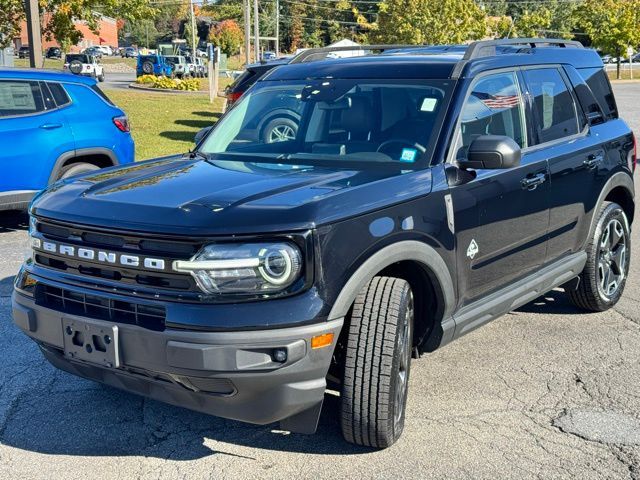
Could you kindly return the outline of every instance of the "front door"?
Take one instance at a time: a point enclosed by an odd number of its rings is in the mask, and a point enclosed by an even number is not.
[[[474,81],[461,112],[454,153],[458,159],[464,158],[471,142],[480,135],[505,135],[511,137],[524,149],[520,167],[502,170],[476,170],[460,183],[450,187],[457,243],[458,286],[460,306],[509,284],[540,267],[545,260],[549,219],[548,193],[549,189],[549,175],[547,160],[527,153],[526,149],[530,143],[530,135],[525,118],[526,107],[517,74],[513,71],[502,71],[481,76]]]

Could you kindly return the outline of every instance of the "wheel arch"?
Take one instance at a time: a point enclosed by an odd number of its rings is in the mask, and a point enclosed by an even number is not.
[[[448,341],[449,333],[454,333],[447,328],[453,326],[452,314],[455,306],[455,296],[453,279],[444,261],[434,248],[422,242],[411,240],[406,240],[384,247],[369,257],[351,276],[341,290],[329,314],[329,319],[348,317],[349,311],[359,292],[374,277],[380,275],[393,276],[407,280],[411,286],[415,296],[426,295],[436,303],[435,312],[429,308],[430,304],[423,299],[417,309],[416,319],[420,318],[420,323],[416,329],[421,344],[420,351],[431,351]]]
[[[586,243],[593,236],[598,220],[596,213],[605,201],[612,201],[620,204],[627,216],[630,224],[633,222],[633,218],[635,211],[635,206],[634,202],[635,194],[634,183],[632,177],[627,173],[622,171],[618,171],[607,181],[602,189],[597,201],[594,207],[590,225],[589,234],[585,240]]]
[[[91,163],[103,168],[118,165],[119,161],[117,157],[113,151],[107,148],[101,147],[95,147],[75,150],[64,153],[58,157],[50,173],[48,185],[56,181],[62,169],[67,166],[76,163]]]

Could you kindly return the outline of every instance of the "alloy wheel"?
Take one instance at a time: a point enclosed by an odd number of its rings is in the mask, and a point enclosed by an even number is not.
[[[610,220],[604,229],[600,240],[598,262],[598,284],[601,294],[608,298],[613,297],[617,292],[622,284],[626,274],[627,252],[627,240],[624,228],[619,219],[615,218]]]

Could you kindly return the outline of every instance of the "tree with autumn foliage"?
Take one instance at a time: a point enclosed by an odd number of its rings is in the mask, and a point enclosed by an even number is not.
[[[378,19],[378,29],[374,35],[376,39],[384,43],[411,44],[456,44],[475,39],[483,38],[486,34],[485,13],[474,1],[466,0],[441,0],[437,2],[430,0],[385,0],[380,3],[380,13]]]
[[[11,45],[14,37],[20,34],[20,23],[25,18],[24,5],[22,0],[0,0],[0,48],[4,48]]]
[[[221,49],[222,52],[230,56],[239,53],[239,52],[244,40],[244,35],[242,30],[234,20],[224,20],[218,24],[211,30],[209,38],[212,43]]]
[[[47,20],[43,26],[43,33],[46,39],[55,39],[65,52],[82,40],[83,36],[75,27],[74,21],[84,21],[92,31],[99,34],[99,25],[100,15],[132,21],[147,18],[152,18],[156,11],[147,0],[40,0],[41,13],[49,13],[43,17]]]

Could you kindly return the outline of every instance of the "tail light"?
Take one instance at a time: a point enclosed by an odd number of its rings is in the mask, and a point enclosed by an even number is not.
[[[243,92],[230,92],[227,96],[227,100],[229,105],[230,105],[236,102],[241,97]]]
[[[127,116],[119,116],[113,118],[113,122],[116,127],[122,132],[130,132],[130,125]]]

